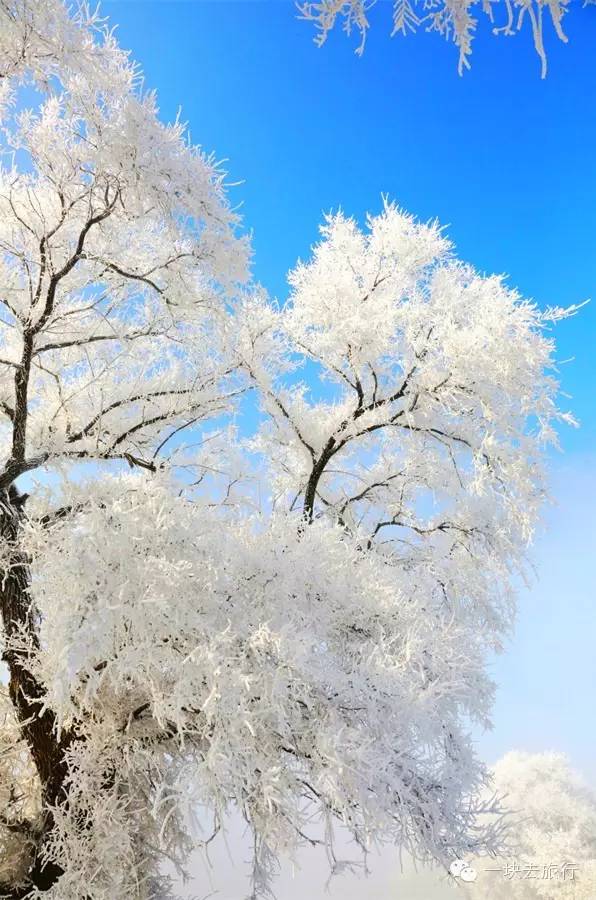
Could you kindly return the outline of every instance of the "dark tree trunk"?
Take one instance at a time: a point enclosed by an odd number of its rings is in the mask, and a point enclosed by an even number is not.
[[[7,646],[3,656],[9,672],[9,694],[23,737],[27,744],[40,779],[44,816],[36,855],[28,875],[29,885],[18,888],[0,884],[0,896],[15,900],[27,897],[32,887],[44,890],[50,889],[63,873],[58,865],[42,862],[40,851],[52,828],[52,815],[49,807],[65,800],[64,784],[67,773],[65,752],[72,738],[68,734],[57,740],[54,714],[48,709],[42,711],[44,696],[43,688],[28,669],[28,655],[39,648],[39,640],[37,616],[29,594],[30,577],[28,560],[19,546],[19,533],[22,520],[24,498],[12,487],[0,495],[0,539],[4,552],[8,551],[8,561],[0,573],[0,613]],[[10,640],[21,635],[26,636],[30,649],[22,649],[11,646]]]

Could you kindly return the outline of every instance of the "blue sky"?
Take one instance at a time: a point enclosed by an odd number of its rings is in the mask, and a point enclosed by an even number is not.
[[[479,749],[489,761],[511,748],[564,750],[595,785],[593,693],[596,672],[593,558],[596,554],[596,420],[594,355],[596,350],[596,65],[596,6],[583,8],[574,0],[566,23],[569,45],[558,43],[547,26],[548,78],[543,81],[528,29],[514,38],[492,38],[486,25],[480,28],[469,73],[458,77],[456,49],[434,34],[390,39],[390,4],[378,3],[364,57],[354,55],[354,44],[337,31],[322,49],[314,47],[312,26],[297,20],[293,4],[284,0],[110,0],[102,8],[119,27],[119,38],[143,66],[148,86],[157,89],[163,117],[172,119],[180,106],[194,141],[226,161],[232,195],[253,235],[255,276],[278,298],[286,297],[285,273],[316,239],[323,212],[339,207],[361,218],[367,210],[378,211],[383,192],[423,220],[436,216],[448,229],[461,257],[485,272],[507,272],[510,282],[541,305],[578,303],[593,296],[595,301],[555,329],[566,403],[583,424],[578,431],[566,428],[560,437],[564,454],[551,454],[552,484],[556,505],[547,511],[534,553],[537,577],[530,590],[521,592],[518,630],[507,655],[493,665],[499,685],[493,733],[479,738]]]

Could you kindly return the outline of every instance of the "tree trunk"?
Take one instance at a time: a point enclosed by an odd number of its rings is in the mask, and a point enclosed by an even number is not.
[[[37,853],[28,875],[29,886],[18,888],[0,885],[0,895],[15,900],[26,898],[33,886],[41,890],[49,890],[63,873],[61,868],[53,863],[44,863],[41,857],[43,845],[52,828],[53,819],[50,807],[65,800],[64,784],[67,773],[65,752],[73,737],[69,733],[57,740],[54,714],[48,709],[42,711],[44,689],[27,668],[28,655],[39,648],[38,620],[29,593],[30,576],[28,560],[19,546],[19,534],[23,513],[24,500],[12,486],[0,496],[0,537],[4,552],[8,551],[8,559],[0,572],[0,610],[6,646],[3,657],[9,672],[9,694],[23,736],[28,746],[40,780],[44,815]],[[11,645],[11,639],[25,637],[30,648],[22,649]]]

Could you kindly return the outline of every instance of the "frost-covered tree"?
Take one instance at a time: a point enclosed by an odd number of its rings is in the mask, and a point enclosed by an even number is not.
[[[551,375],[553,344],[543,333],[546,322],[567,314],[559,309],[542,314],[497,277],[484,277],[457,260],[437,224],[421,225],[389,203],[378,216],[369,218],[365,232],[341,214],[329,217],[311,259],[290,273],[291,298],[278,310],[262,295],[252,294],[238,314],[237,351],[260,396],[266,418],[247,448],[262,464],[271,487],[272,521],[299,521],[300,546],[318,532],[348,555],[338,567],[325,557],[320,537],[304,562],[308,592],[288,591],[279,628],[291,638],[285,654],[294,652],[310,628],[309,690],[316,686],[317,705],[304,701],[288,748],[294,762],[314,759],[308,724],[334,748],[335,782],[327,763],[317,777],[323,778],[325,807],[340,811],[364,844],[379,833],[421,857],[451,861],[456,843],[465,848],[475,805],[462,817],[464,795],[473,796],[483,781],[483,771],[474,756],[467,732],[469,720],[488,721],[492,691],[483,663],[487,649],[500,648],[514,615],[510,576],[521,568],[543,494],[541,447],[554,438],[556,384]],[[289,564],[289,552],[287,538],[280,543]]]
[[[83,838],[95,832],[65,785],[71,769],[68,755],[92,746],[73,721],[65,721],[58,706],[49,706],[44,673],[33,671],[33,658],[51,653],[42,632],[48,611],[36,607],[29,588],[36,575],[18,537],[26,519],[25,498],[15,485],[19,478],[44,466],[62,478],[74,464],[93,463],[100,479],[99,465],[118,460],[150,472],[159,468],[179,430],[226,408],[232,388],[221,384],[227,364],[221,347],[225,331],[221,316],[231,284],[244,275],[246,248],[234,235],[236,220],[223,194],[222,177],[211,160],[189,145],[179,123],[166,128],[158,121],[154,96],[142,93],[136,71],[97,19],[82,8],[73,20],[61,3],[24,2],[0,3],[0,68],[3,106],[0,181],[0,414],[2,579],[1,598],[3,655],[8,671],[11,714],[7,719],[8,732],[14,731],[18,765],[27,746],[37,774],[38,798],[17,796],[1,823],[14,846],[15,835],[24,834],[23,851],[32,857],[31,869],[20,867],[25,887],[4,886],[8,897],[29,895],[30,887],[48,889],[77,854],[71,845],[63,849],[56,827],[65,811],[52,808],[68,793],[68,812]],[[45,528],[71,511],[68,497],[63,508],[40,513]],[[41,814],[15,821],[16,811],[34,806]],[[82,888],[65,887],[58,896],[83,896]],[[45,840],[50,833],[56,836],[51,854]]]
[[[470,719],[488,721],[492,689],[483,667],[486,649],[500,646],[513,618],[510,577],[522,564],[542,496],[541,447],[554,437],[556,382],[551,375],[553,344],[543,331],[550,319],[496,278],[485,278],[458,262],[438,226],[419,224],[389,203],[364,232],[342,215],[330,218],[311,261],[291,272],[292,295],[281,310],[258,290],[239,291],[247,257],[216,166],[186,141],[182,127],[161,125],[152,95],[143,94],[136,69],[85,8],[72,19],[59,2],[0,1],[0,60],[4,100],[0,181],[0,568],[1,642],[9,682],[0,697],[0,897],[65,900],[148,900],[169,895],[159,864],[167,857],[181,867],[193,845],[192,815],[221,829],[227,810],[239,809],[254,833],[254,895],[266,893],[277,856],[321,835],[335,868],[333,821],[346,825],[364,851],[372,842],[391,842],[418,857],[448,864],[458,854],[499,850],[502,826],[479,820],[486,775],[467,736]],[[254,394],[263,414],[235,423]]]
[[[510,811],[510,839],[513,852],[510,856],[489,861],[481,860],[474,864],[479,872],[477,881],[468,889],[471,898],[491,900],[590,900],[596,895],[596,796],[571,768],[568,759],[561,754],[551,753],[533,754],[515,751],[505,755],[493,768],[493,787],[503,798]]]
[[[525,25],[531,28],[535,47],[541,61],[542,77],[546,76],[547,64],[543,35],[544,20],[548,20],[560,40],[567,41],[561,24],[571,5],[571,0],[394,0],[392,11],[392,36],[413,33],[420,27],[453,41],[459,52],[459,73],[469,67],[474,35],[478,22],[478,14],[488,17],[495,35],[512,36]],[[370,11],[376,4],[376,0],[307,0],[299,4],[301,16],[314,23],[318,31],[316,41],[321,46],[339,19],[343,24],[343,28],[349,35],[353,31],[359,32],[361,40],[357,52],[362,54],[370,22]],[[584,0],[584,6],[595,1]]]

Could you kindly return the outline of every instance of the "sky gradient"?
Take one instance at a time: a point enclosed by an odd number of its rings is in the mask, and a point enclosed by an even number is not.
[[[163,117],[171,120],[180,108],[194,141],[226,162],[231,194],[253,236],[255,278],[281,300],[287,295],[285,273],[313,245],[324,212],[340,207],[362,220],[367,210],[378,212],[383,193],[422,219],[437,218],[446,225],[460,257],[486,272],[507,272],[511,284],[543,306],[576,304],[596,295],[596,117],[594,107],[596,96],[596,6],[583,8],[574,0],[566,25],[570,44],[558,43],[547,26],[548,78],[543,81],[528,29],[514,38],[493,38],[486,24],[479,29],[469,73],[457,76],[457,50],[434,34],[390,40],[390,4],[378,3],[363,58],[353,54],[356,43],[337,31],[322,49],[314,47],[312,26],[298,20],[292,3],[284,0],[110,0],[102,8],[118,28],[119,39],[142,65],[148,86],[157,90]],[[536,574],[530,587],[521,591],[518,629],[506,655],[491,665],[498,688],[492,733],[478,736],[479,752],[490,762],[509,749],[562,750],[595,786],[593,695],[596,673],[593,559],[596,554],[596,434],[595,391],[596,303],[592,303],[554,329],[565,404],[581,422],[581,428],[561,431],[561,452],[550,453],[554,505],[546,511],[533,554]],[[385,856],[367,883],[344,880],[330,897],[417,900],[453,896],[451,889],[408,878],[397,892],[395,858]],[[297,883],[288,881],[279,893],[285,899],[323,897],[325,864],[311,856]],[[227,865],[219,900],[238,900],[244,873]]]

